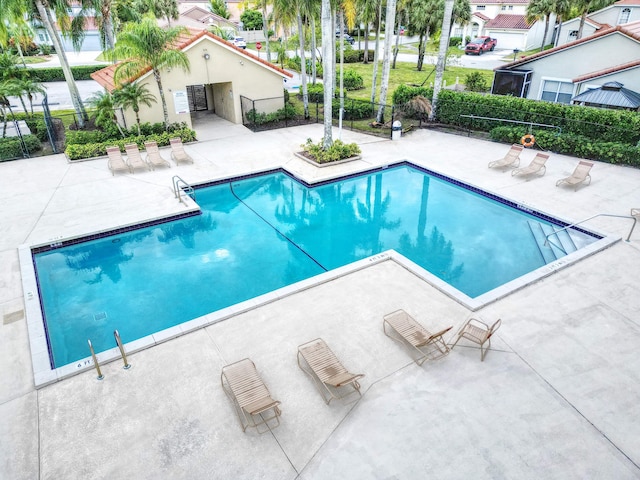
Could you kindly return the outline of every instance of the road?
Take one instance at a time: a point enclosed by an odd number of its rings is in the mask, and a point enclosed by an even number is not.
[[[505,63],[502,59],[512,52],[504,49],[486,53],[480,56],[469,56],[462,54],[459,61],[454,61],[454,65],[471,68],[491,70]],[[46,88],[50,106],[53,110],[68,109],[73,109],[68,89],[65,82],[48,82],[44,84]],[[79,65],[98,64],[103,63],[95,60],[101,52],[79,52],[77,53],[67,53],[68,62],[72,65]],[[103,88],[94,80],[76,81],[81,98],[85,101],[97,92],[102,92]],[[58,57],[53,54],[47,62],[33,65],[33,68],[54,67],[59,65]],[[397,61],[416,63],[418,55],[407,53],[399,53]],[[294,74],[294,78],[286,82],[285,86],[291,90],[298,89],[300,82],[299,74]],[[11,105],[15,112],[22,112],[22,106],[17,98],[11,98]],[[437,59],[436,55],[426,55],[424,65],[435,65]],[[41,103],[42,97],[37,95],[34,101],[34,110],[41,111],[42,107],[36,105]],[[407,38],[403,41],[408,42],[412,38]],[[248,50],[256,55],[257,51]],[[265,57],[264,51],[260,56]],[[427,68],[423,69],[428,72]]]

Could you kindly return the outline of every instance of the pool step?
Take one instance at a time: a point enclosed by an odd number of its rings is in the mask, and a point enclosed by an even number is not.
[[[543,224],[539,222],[535,222],[529,221],[528,223],[533,236],[537,244],[545,263],[549,263],[557,259],[578,250],[570,234],[567,230],[562,230],[551,225]]]

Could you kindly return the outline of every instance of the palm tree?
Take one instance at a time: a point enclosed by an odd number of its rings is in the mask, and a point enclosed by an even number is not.
[[[78,51],[80,50],[84,39],[87,25],[90,19],[94,21],[100,33],[100,39],[101,45],[104,50],[112,50],[115,44],[114,35],[114,27],[112,15],[112,9],[115,8],[115,0],[80,0],[81,9],[77,16],[71,21],[71,35],[74,47]]]
[[[168,25],[171,26],[171,20],[177,20],[179,17],[179,12],[176,0],[134,0],[134,7],[140,14],[144,15],[150,13],[157,19],[166,18]]]
[[[582,38],[584,24],[586,17],[588,13],[605,7],[611,5],[616,0],[574,0],[573,4],[577,9],[580,14],[580,22],[577,34],[577,40]]]
[[[387,6],[385,19],[385,40],[384,45],[383,68],[379,101],[380,105],[378,111],[376,121],[379,123],[384,123],[384,113],[387,93],[389,80],[390,68],[391,46],[395,21],[396,9],[396,0],[387,0]]]
[[[527,23],[531,24],[544,19],[545,23],[545,27],[541,46],[540,50],[543,52],[548,32],[549,26],[550,16],[553,11],[555,4],[554,0],[531,0],[529,4],[527,5],[525,19]]]
[[[224,0],[209,0],[209,6],[210,10],[215,14],[223,18],[228,19],[230,18],[230,14],[227,8],[226,4]]]
[[[76,115],[77,122],[80,128],[83,128],[88,117],[69,64],[57,29],[55,28],[56,22],[62,26],[69,26],[67,10],[69,7],[67,0],[32,0],[33,2],[30,14],[42,24],[47,32],[52,42],[60,63],[69,91]],[[52,13],[53,8],[56,14],[56,20],[54,20]],[[15,4],[20,4],[20,1],[16,1]]]
[[[179,36],[188,31],[183,27],[171,27],[164,29],[158,26],[154,17],[146,14],[141,22],[127,24],[119,35],[113,52],[114,58],[123,59],[114,72],[114,80],[118,83],[138,76],[147,69],[151,68],[158,87],[162,105],[165,127],[168,127],[169,120],[168,115],[168,110],[164,94],[160,69],[176,67],[188,72],[190,68],[189,60],[186,54],[177,48],[175,44]]]
[[[333,58],[335,55],[335,50],[333,46],[335,35],[335,31],[333,28],[330,0],[322,0],[321,9],[322,52],[324,87],[324,124],[323,147],[325,150],[330,148],[333,144],[332,135],[332,116],[333,84],[331,79],[335,78],[335,73],[333,67]]]
[[[128,83],[113,93],[113,101],[115,106],[119,106],[125,109],[130,108],[135,112],[138,134],[140,136],[140,119],[139,117],[140,105],[145,105],[148,107],[157,102],[156,97],[148,91],[147,86],[135,83]]]
[[[451,21],[453,10],[454,0],[445,0],[445,8],[444,12],[439,46],[439,50],[436,67],[436,75],[434,83],[434,87],[432,105],[432,110],[429,118],[432,122],[435,119],[437,107],[437,98],[441,89],[449,41],[449,34],[451,26]]]
[[[553,12],[556,16],[556,20],[557,30],[555,33],[554,46],[556,46],[560,36],[563,20],[569,16],[572,5],[572,0],[555,0],[553,4]]]
[[[363,63],[368,64],[368,49],[370,25],[378,18],[378,13],[380,2],[380,0],[356,0],[356,7],[359,14],[358,18],[365,26],[364,56]]]
[[[37,82],[27,76],[17,81],[18,82],[21,92],[27,96],[29,101],[31,114],[33,117],[33,102],[34,94],[40,94],[44,95],[46,93],[46,89],[41,83]],[[26,114],[26,107],[25,112]]]
[[[105,92],[95,92],[87,101],[90,106],[95,109],[94,115],[93,116],[96,126],[108,131],[115,125],[122,136],[122,137],[126,137],[116,118],[114,99],[112,95],[108,92],[104,91]]]

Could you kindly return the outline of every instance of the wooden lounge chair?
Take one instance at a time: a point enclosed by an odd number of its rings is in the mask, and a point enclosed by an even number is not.
[[[193,159],[185,152],[183,144],[181,138],[170,138],[171,154],[171,158],[174,160],[176,164],[185,163],[193,163]]]
[[[537,153],[536,155],[528,166],[520,168],[517,168],[511,171],[511,176],[520,175],[528,175],[536,173],[542,176],[546,173],[546,168],[545,164],[549,157],[548,154],[541,153]]]
[[[153,169],[156,167],[162,166],[171,167],[169,161],[162,157],[158,147],[157,142],[153,141],[149,141],[144,143],[146,152],[147,154],[145,159],[148,165]]]
[[[504,157],[498,160],[493,161],[488,164],[489,169],[490,168],[515,167],[519,167],[520,158],[520,154],[524,147],[518,144],[513,144],[510,149]]]
[[[578,185],[584,182],[587,182],[587,186],[591,181],[590,171],[593,166],[593,163],[585,161],[580,161],[576,167],[573,173],[568,177],[561,179],[556,182],[556,186],[563,184],[573,185],[576,190]]]
[[[328,405],[332,399],[341,399],[356,392],[361,396],[359,380],[365,374],[352,374],[345,368],[323,340],[319,338],[302,345],[298,346],[298,364],[300,368],[312,378],[324,401]],[[346,391],[340,387],[351,386],[355,391]]]
[[[481,360],[482,362],[491,344],[490,340],[492,335],[497,331],[501,324],[501,319],[499,319],[491,326],[479,320],[472,318],[470,318],[462,327],[457,334],[458,336],[451,349],[456,345],[461,338],[467,339],[479,345],[480,345],[481,355]],[[486,348],[482,349],[485,343],[487,343]]]
[[[233,403],[241,423],[243,431],[250,427],[255,427],[260,434],[278,426],[281,413],[279,408],[280,402],[272,398],[266,386],[260,377],[253,362],[246,358],[223,367],[221,375],[221,383],[224,390]],[[261,431],[259,427],[263,425],[267,428]],[[268,423],[273,421],[273,427]]]
[[[434,359],[439,358],[449,353],[449,349],[442,337],[453,327],[451,326],[432,334],[406,312],[401,309],[384,316],[383,321],[383,330],[386,335],[395,340],[401,343],[405,342],[415,349],[420,356],[414,360],[418,365],[422,365],[427,359]]]
[[[134,143],[130,144],[126,144],[125,149],[127,156],[127,162],[131,170],[133,171],[138,168],[143,169],[150,170],[149,165],[145,162],[143,160],[137,144]]]
[[[112,172],[114,176],[116,171],[124,171],[131,172],[130,168],[123,158],[118,146],[108,146],[106,150],[108,157],[108,167]]]

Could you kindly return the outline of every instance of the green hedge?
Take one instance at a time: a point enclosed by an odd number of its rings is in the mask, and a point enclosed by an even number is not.
[[[531,132],[535,137],[535,142],[541,149],[563,154],[573,155],[583,158],[606,161],[613,164],[623,164],[640,167],[640,146],[636,146],[613,142],[607,142],[590,139],[584,136],[570,133],[560,133],[548,130],[538,130],[534,129],[530,132],[526,127],[497,127],[490,130],[491,139],[507,143],[519,143],[523,135]]]
[[[345,120],[360,120],[368,118],[374,118],[376,115],[376,108],[372,106],[371,102],[366,100],[350,99],[345,98],[344,103],[345,110],[343,118]],[[333,118],[338,118],[340,106],[340,99],[334,99],[332,106],[332,114]]]
[[[23,157],[23,152],[20,144],[20,140],[16,137],[9,137],[5,138],[0,138],[0,161]],[[22,135],[29,154],[35,152],[41,149],[41,143],[37,136],[32,134],[27,135]]]
[[[411,100],[417,96],[421,95],[430,100],[432,99],[433,95],[433,87],[416,87],[405,85],[399,85],[394,92],[392,97],[392,101],[394,105],[401,105],[406,103]]]
[[[171,132],[164,132],[160,134],[156,134],[136,136],[118,139],[110,139],[107,141],[99,143],[75,144],[68,144],[65,153],[70,160],[76,160],[106,155],[106,148],[109,146],[118,146],[124,153],[124,144],[135,143],[143,150],[145,141],[156,141],[159,146],[168,146],[170,138],[180,137],[183,142],[190,142],[196,140],[195,131],[188,128],[182,128]]]
[[[46,68],[30,68],[31,77],[34,81],[43,83],[48,82],[65,81],[64,75],[61,67],[50,67]],[[77,66],[71,66],[72,73],[75,80],[91,80],[90,74],[109,65],[103,65]]]
[[[604,142],[612,142],[636,145],[640,139],[640,113],[621,110],[613,110],[562,104],[498,95],[486,95],[470,92],[459,92],[442,90],[438,99],[437,120],[444,123],[488,131],[497,126],[501,126],[499,122],[491,120],[470,120],[459,115],[472,115],[552,125],[560,127],[563,133],[569,133]]]

